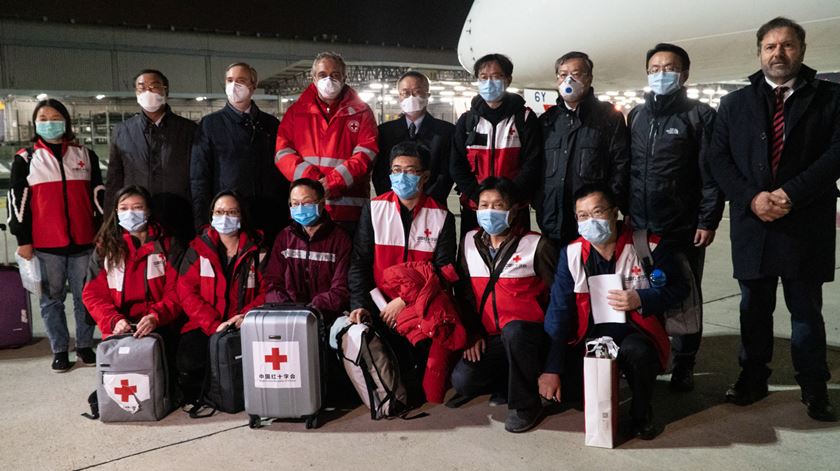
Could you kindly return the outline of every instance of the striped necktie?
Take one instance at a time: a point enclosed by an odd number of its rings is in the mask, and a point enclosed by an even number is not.
[[[784,117],[784,96],[790,87],[780,86],[775,89],[775,105],[772,123],[773,134],[772,139],[771,166],[773,177],[776,177],[777,172],[784,146],[784,136],[785,132]]]
[[[414,122],[411,122],[408,129],[409,133],[409,139],[413,140],[416,138],[417,132],[417,128]]]

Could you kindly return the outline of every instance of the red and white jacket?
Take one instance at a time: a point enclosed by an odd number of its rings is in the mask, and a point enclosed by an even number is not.
[[[433,198],[424,195],[413,210],[413,221],[406,240],[400,212],[400,200],[392,190],[373,199],[370,203],[371,220],[374,234],[374,253],[373,274],[376,285],[381,287],[384,270],[392,266],[406,262],[418,262],[433,261],[436,244],[449,212]]]
[[[479,314],[483,327],[489,335],[500,334],[503,327],[510,321],[544,322],[544,309],[548,294],[548,288],[535,269],[537,250],[541,237],[538,233],[531,232],[522,236],[513,254],[508,260],[501,272],[497,281]],[[491,275],[491,269],[481,256],[476,245],[476,236],[478,230],[469,231],[464,240],[464,256],[476,304],[475,309],[481,308],[480,304]]]
[[[35,249],[66,247],[72,245],[81,246],[93,244],[96,232],[94,215],[102,213],[102,199],[104,191],[98,160],[94,152],[84,147],[65,142],[61,144],[63,154],[57,158],[43,140],[38,140],[31,149],[22,149],[15,155],[10,176],[11,183],[7,201],[8,221],[12,232],[17,238],[19,245],[32,244]]]
[[[134,324],[147,314],[152,314],[157,320],[159,326],[170,324],[178,318],[182,312],[176,295],[177,270],[172,266],[168,257],[171,244],[171,237],[156,237],[157,229],[150,230],[150,239],[137,248],[130,234],[124,230],[123,236],[127,249],[125,260],[117,266],[112,266],[107,259],[101,260],[96,253],[93,257],[91,266],[95,268],[90,272],[82,294],[83,302],[100,329],[104,338],[110,336],[116,323],[122,319]]]
[[[326,188],[330,194],[325,206],[333,220],[340,222],[358,222],[362,206],[370,197],[370,170],[377,151],[377,128],[373,113],[369,107],[351,87],[345,87],[339,100],[327,116],[325,103],[320,100],[316,87],[311,83],[295,103],[289,108],[279,126],[277,133],[275,163],[289,182],[304,177],[316,180],[326,177]]]
[[[580,237],[566,247],[568,267],[573,279],[575,297],[578,313],[577,334],[571,343],[576,344],[585,339],[586,333],[589,327],[589,317],[591,310],[589,289],[584,266],[587,262],[591,251],[591,243]],[[616,243],[616,256],[615,273],[621,275],[625,289],[631,289],[642,290],[650,287],[649,281],[642,268],[642,264],[637,255],[632,241],[632,230],[627,224],[620,234]],[[652,340],[659,356],[660,366],[664,369],[668,363],[670,352],[670,344],[668,336],[661,320],[657,315],[644,316],[636,310],[627,312],[629,322],[635,325]],[[660,240],[658,236],[651,234],[648,239],[651,252],[655,250]]]
[[[218,253],[221,242],[218,232],[211,227],[207,227],[202,233],[191,242],[181,262],[177,291],[183,309],[188,319],[182,330],[182,334],[199,328],[208,336],[212,335],[222,322],[238,314],[245,314],[250,310],[265,303],[266,284],[263,275],[259,272],[260,255],[258,242],[249,237],[244,231],[240,233],[239,246],[231,280],[227,280]]]

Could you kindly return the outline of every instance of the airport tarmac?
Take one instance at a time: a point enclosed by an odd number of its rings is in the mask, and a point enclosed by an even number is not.
[[[790,322],[780,290],[775,324],[776,346],[770,397],[744,408],[724,403],[724,390],[737,376],[739,286],[732,277],[727,223],[725,219],[706,257],[704,338],[696,370],[696,391],[685,394],[669,393],[666,374],[658,378],[654,405],[656,418],[665,425],[665,432],[653,441],[627,440],[613,450],[584,447],[584,413],[573,409],[548,417],[533,431],[517,435],[504,432],[505,407],[490,407],[485,395],[455,410],[437,404],[422,407],[429,415],[420,419],[371,421],[365,407],[331,412],[331,419],[316,430],[306,430],[302,422],[278,422],[256,430],[249,429],[247,414],[218,414],[210,418],[194,420],[179,410],[157,423],[105,424],[79,416],[87,410],[86,398],[95,386],[95,368],[78,366],[64,374],[50,372],[51,356],[37,306],[34,321],[35,341],[20,349],[0,350],[0,468],[9,470],[30,469],[331,469],[467,470],[482,469],[613,469],[742,470],[837,469],[840,461],[840,423],[827,424],[810,420],[800,402],[789,355]],[[829,348],[828,359],[833,377],[829,385],[832,402],[840,407],[840,286],[837,281],[824,285],[824,311]],[[621,389],[626,408],[627,387]]]

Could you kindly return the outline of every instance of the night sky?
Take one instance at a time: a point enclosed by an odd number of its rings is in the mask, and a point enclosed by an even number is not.
[[[208,32],[233,33],[237,31],[244,35],[280,36],[280,38],[325,41],[334,40],[339,43],[379,44],[438,49],[455,49],[466,17],[472,4],[472,0],[434,0],[430,1],[376,0],[255,0],[153,1],[139,0],[85,1],[0,0],[0,18],[41,21],[44,16],[50,22],[67,23],[73,20],[78,24],[122,25],[134,27],[170,28]]]

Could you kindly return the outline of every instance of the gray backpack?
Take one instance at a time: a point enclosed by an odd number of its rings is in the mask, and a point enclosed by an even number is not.
[[[99,417],[103,422],[157,421],[166,416],[172,409],[168,371],[163,341],[159,335],[153,333],[141,338],[135,338],[130,334],[112,336],[100,343],[97,349],[97,397]]]

